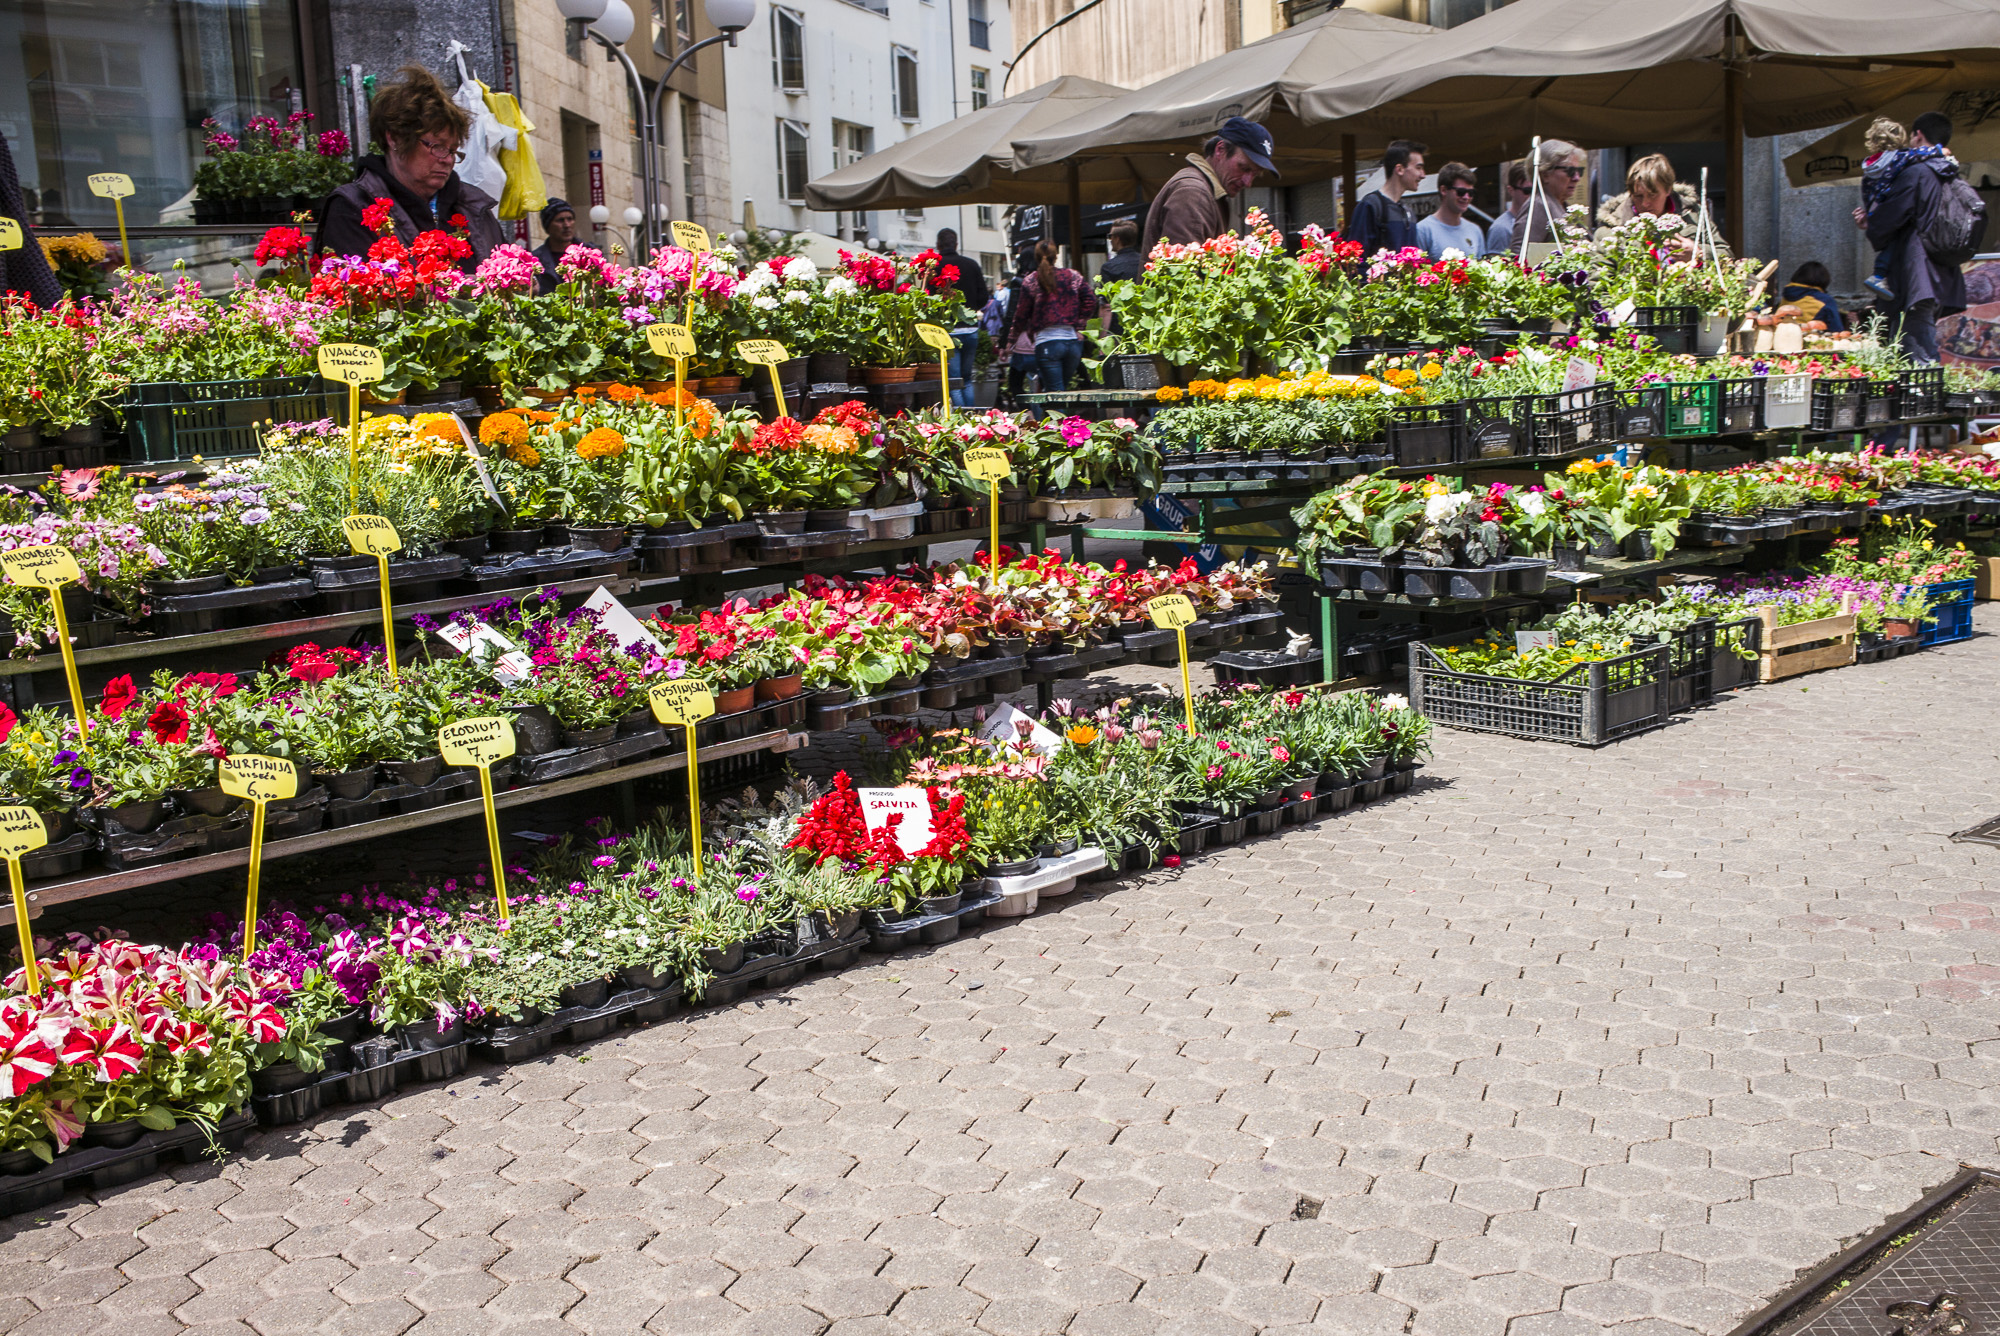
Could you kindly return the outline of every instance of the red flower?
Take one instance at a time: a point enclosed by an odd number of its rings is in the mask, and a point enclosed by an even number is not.
[[[156,707],[146,722],[147,729],[151,731],[156,742],[162,744],[178,744],[187,741],[190,721],[185,710],[177,700],[166,700]]]
[[[144,1057],[144,1049],[124,1023],[120,1022],[103,1029],[73,1029],[61,1054],[64,1064],[91,1068],[100,1081],[107,1083],[137,1072]]]
[[[52,1074],[58,1059],[57,1053],[40,1038],[35,1018],[30,1014],[0,1014],[0,1091],[11,1097],[17,1097]]]
[[[131,676],[127,674],[110,680],[106,685],[100,703],[100,710],[106,719],[117,721],[137,697],[138,693]]]
[[[393,228],[394,201],[390,198],[378,197],[371,204],[363,209],[362,220],[365,227],[379,234],[385,233]]]
[[[18,721],[15,712],[4,704],[0,704],[0,743],[4,743],[11,734]]]

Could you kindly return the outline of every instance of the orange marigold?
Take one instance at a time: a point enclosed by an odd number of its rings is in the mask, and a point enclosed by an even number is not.
[[[524,440],[507,447],[507,454],[512,460],[526,467],[537,467],[541,461],[540,453],[533,445]]]
[[[528,421],[538,423],[548,423],[555,420],[554,414],[544,410],[527,410],[520,415]]]
[[[803,434],[806,444],[827,454],[840,455],[853,454],[859,446],[856,434],[850,428],[830,423],[809,425]]]
[[[617,383],[610,386],[607,392],[607,397],[614,402],[627,403],[634,401],[643,396],[643,391],[635,386],[621,383]]]
[[[579,456],[587,460],[618,457],[626,450],[626,439],[614,429],[600,427],[588,432],[578,443],[576,449]]]
[[[528,436],[528,427],[521,417],[509,412],[499,412],[487,415],[481,422],[479,430],[479,439],[482,445],[510,448],[526,443]]]

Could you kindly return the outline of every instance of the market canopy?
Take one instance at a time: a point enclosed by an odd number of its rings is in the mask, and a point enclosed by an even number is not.
[[[1898,99],[1785,157],[1788,180],[1794,187],[1859,184],[1866,151],[1864,136],[1874,116],[1886,117],[1908,127],[1918,115],[1933,111],[1943,114],[1955,124],[1950,146],[1970,180],[2000,179],[2000,92],[1988,91],[1950,93],[1941,97],[1926,92]]]
[[[1063,76],[912,137],[808,183],[804,189],[808,208],[821,211],[983,204],[1063,203],[1071,199],[1069,171],[1061,166],[1026,173],[1017,168],[1011,141],[1067,122],[1127,93],[1124,88],[1077,76]],[[1079,168],[1077,186],[1080,197],[1093,203],[1135,199],[1141,187],[1155,187],[1180,166],[1173,157],[1162,155],[1152,162],[1141,155],[1131,160],[1112,160]]]
[[[1231,117],[1239,115],[1264,124],[1275,140],[1274,161],[1289,179],[1324,179],[1339,160],[1340,134],[1302,124],[1297,97],[1309,87],[1372,69],[1396,68],[1411,62],[1423,44],[1444,36],[1441,30],[1364,11],[1339,8],[1164,78],[1059,123],[1050,122],[1036,134],[1017,134],[1013,147],[1017,163],[1033,169],[1075,158],[1087,162],[1147,153],[1180,155]]]
[[[1306,90],[1299,98],[1302,116],[1365,134],[1419,138],[1437,155],[1478,162],[1521,156],[1534,136],[1565,138],[1586,147],[1728,139],[1732,125],[1751,135],[1768,136],[1839,124],[1905,95],[2000,85],[2000,3],[1990,0],[1524,0],[1518,0],[1424,43],[1411,59],[1359,71]]]

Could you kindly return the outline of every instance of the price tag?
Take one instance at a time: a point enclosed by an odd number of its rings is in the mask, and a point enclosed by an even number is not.
[[[1591,387],[1597,383],[1598,369],[1595,364],[1572,356],[1567,365],[1562,389],[1562,393],[1571,393]]]
[[[1552,630],[1530,630],[1514,632],[1517,654],[1525,654],[1536,649],[1552,646],[1557,643],[1557,632]]]
[[[0,569],[12,583],[25,587],[46,589],[49,594],[73,710],[80,730],[81,750],[88,752],[88,713],[84,705],[62,593],[62,586],[79,580],[82,572],[70,550],[53,545],[39,544],[18,548],[0,555]]]
[[[1150,599],[1147,604],[1148,614],[1157,629],[1182,630],[1193,625],[1197,618],[1196,610],[1189,597],[1179,594],[1165,594]]]
[[[16,928],[25,970],[27,990],[30,995],[40,995],[40,976],[19,860],[23,855],[48,845],[48,832],[40,815],[30,807],[16,805],[0,806],[0,856],[7,861]]]
[[[506,923],[510,915],[490,767],[494,762],[513,756],[517,750],[511,721],[499,716],[485,716],[445,725],[438,731],[437,738],[444,762],[450,767],[468,766],[476,768],[480,779],[481,795],[488,836],[490,864],[500,921]]]
[[[716,714],[716,704],[707,681],[696,676],[653,682],[648,688],[649,701],[655,718],[663,724],[690,726]]]
[[[948,331],[937,325],[928,323],[917,323],[915,327],[915,332],[923,343],[942,352],[950,352],[955,346],[953,338]]]
[[[1610,323],[1615,326],[1621,326],[1631,322],[1636,312],[1636,304],[1629,298],[1616,305],[1610,313]]]
[[[402,549],[400,538],[392,524],[383,517],[371,515],[352,515],[343,519],[342,526],[355,555],[385,557]]]
[[[1011,462],[1007,452],[991,447],[977,447],[964,451],[963,461],[967,470],[975,479],[995,483],[1008,477],[1011,472]]]
[[[298,788],[298,770],[294,763],[286,759],[258,754],[235,754],[220,759],[217,770],[219,787],[228,795],[252,802],[251,837],[247,878],[243,957],[246,963],[257,948],[261,867],[268,802],[295,798]]]
[[[866,828],[871,832],[890,826],[892,816],[901,818],[893,826],[898,846],[906,856],[913,856],[932,840],[931,811],[927,791],[921,787],[905,786],[894,788],[866,788],[855,790],[862,805]]]
[[[740,340],[736,345],[737,354],[747,363],[754,365],[776,366],[790,359],[783,344],[776,340],[768,339]]]
[[[949,358],[955,345],[952,335],[944,329],[934,324],[920,322],[915,325],[915,330],[921,341],[938,352],[942,412],[945,419],[949,422],[953,409],[950,380]]]
[[[298,796],[298,767],[291,760],[259,754],[233,754],[218,761],[218,784],[227,795],[259,803],[288,800]]]
[[[696,344],[688,327],[680,324],[660,323],[646,326],[645,333],[650,351],[656,356],[675,359],[693,359],[697,354]]]
[[[117,200],[131,197],[137,192],[130,176],[122,173],[93,173],[87,177],[87,183],[92,195]]]
[[[380,351],[373,346],[347,343],[321,344],[316,353],[318,369],[324,378],[353,386],[376,383],[385,376],[385,364]]]
[[[0,252],[23,248],[24,236],[20,223],[12,218],[0,217]]]
[[[699,253],[705,253],[712,249],[710,237],[706,229],[700,225],[689,221],[672,221],[670,225],[670,232],[676,245],[684,249]]]
[[[1048,756],[1066,745],[1065,739],[1010,704],[1003,702],[996,706],[981,734],[987,740],[1007,744],[1024,741],[1040,754]],[[1024,737],[1016,721],[1027,723],[1028,728]]]

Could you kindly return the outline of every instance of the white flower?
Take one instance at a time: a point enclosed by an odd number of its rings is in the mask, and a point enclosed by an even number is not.
[[[796,305],[809,303],[813,298],[813,294],[807,291],[799,289],[793,289],[784,293],[783,299],[786,303]]]
[[[1428,497],[1425,504],[1425,517],[1427,521],[1434,524],[1446,519],[1467,507],[1472,498],[1470,493],[1459,492]]]
[[[827,280],[824,289],[825,295],[831,298],[835,298],[854,295],[859,291],[858,284],[844,275],[835,275]]]
[[[817,265],[807,257],[797,257],[790,262],[785,271],[786,281],[811,282],[818,280],[819,272]]]
[[[1439,255],[1439,260],[1443,262],[1460,261],[1467,258],[1463,251],[1454,247],[1448,247]]]
[[[1544,494],[1539,492],[1519,492],[1517,496],[1517,503],[1522,511],[1532,516],[1538,516],[1544,513],[1546,506],[1546,500]]]
[[[777,280],[766,265],[761,264],[738,282],[736,291],[740,295],[745,294],[756,295],[776,285]]]
[[[1381,699],[1381,704],[1385,709],[1409,709],[1409,702],[1406,696],[1398,694],[1386,694]]]
[[[781,304],[777,297],[766,294],[753,297],[750,304],[755,308],[762,310],[776,310]]]

